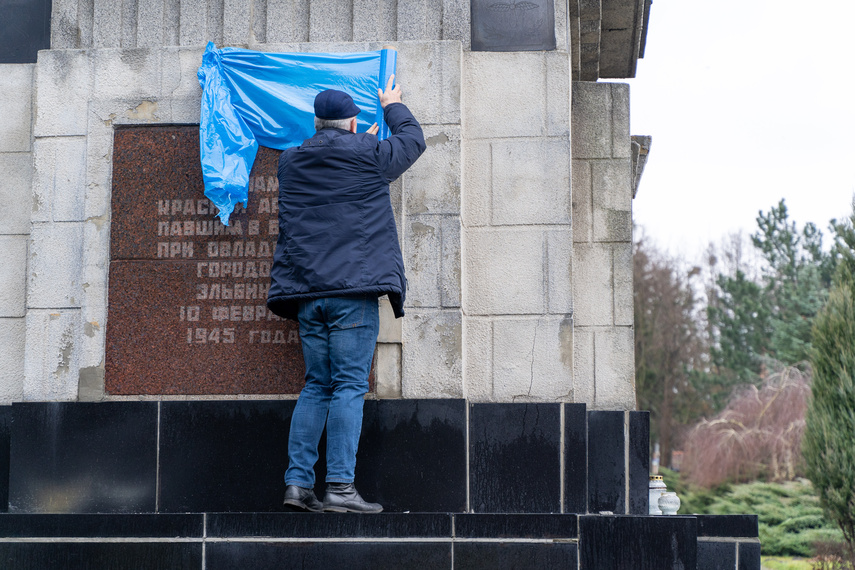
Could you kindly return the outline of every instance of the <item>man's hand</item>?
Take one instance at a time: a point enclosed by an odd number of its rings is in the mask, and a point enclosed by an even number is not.
[[[385,91],[378,89],[378,95],[382,108],[385,108],[388,104],[401,102],[402,91],[400,85],[395,85],[393,89],[395,75],[393,73],[389,78]]]
[[[377,123],[376,122],[365,132],[368,134],[375,135],[379,132],[379,128]]]

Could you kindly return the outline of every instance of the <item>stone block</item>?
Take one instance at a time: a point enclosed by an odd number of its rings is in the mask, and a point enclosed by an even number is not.
[[[571,75],[569,54],[565,52],[553,51],[544,53],[546,69],[546,135],[564,137],[569,140],[570,132],[570,110],[571,104],[570,91]],[[556,2],[556,12],[559,6],[564,6],[565,2]],[[556,22],[558,22],[558,14],[556,13]]]
[[[493,397],[500,402],[573,400],[573,323],[570,315],[519,319],[496,319],[493,323]]]
[[[464,163],[463,176],[463,188],[461,194],[462,220],[465,227],[472,227],[490,225],[492,214],[491,206],[492,202],[492,176],[491,172],[492,162],[492,152],[490,143],[486,141],[467,141],[463,142],[463,159]]]
[[[403,322],[402,385],[402,397],[407,398],[463,398],[462,361],[462,317],[459,309],[450,310],[409,310]]]
[[[592,406],[595,399],[595,363],[594,342],[595,332],[590,328],[575,326],[573,333],[573,359],[574,363],[573,382],[573,401],[577,403],[585,403]]]
[[[38,139],[34,146],[33,205],[32,220],[37,221],[79,221],[83,219],[84,212],[86,157],[86,139],[82,137],[54,137]]]
[[[593,238],[593,206],[592,189],[591,166],[590,162],[582,160],[572,160],[572,184],[571,189],[573,238],[574,242],[591,242]]]
[[[110,194],[112,186],[113,129],[112,119],[105,121],[100,118],[103,113],[96,110],[90,113],[89,132],[86,138],[84,219],[99,218],[104,220],[108,218],[110,210]]]
[[[121,28],[120,43],[114,47],[129,48],[136,48],[138,21],[137,2],[124,2],[123,0],[121,14]]]
[[[554,314],[568,314],[573,312],[572,283],[572,259],[573,253],[572,232],[569,227],[564,230],[551,230],[546,233],[547,244],[548,312]]]
[[[180,20],[181,0],[169,0],[164,3],[164,9],[163,21],[171,24],[165,25],[163,31],[163,46],[176,46],[180,45]]]
[[[171,100],[152,97],[135,97],[122,99],[94,100],[90,102],[89,112],[93,119],[103,122],[104,126],[111,128],[118,125],[135,125],[151,123],[166,123],[173,122],[171,115]],[[90,122],[90,127],[95,126],[93,122]]]
[[[85,135],[86,131],[88,102],[92,83],[92,60],[89,52],[80,50],[44,50],[39,53],[36,69],[35,90],[35,115],[34,136],[75,135]]]
[[[591,164],[593,195],[593,241],[626,242],[631,240],[632,226],[631,211],[632,189],[631,183],[632,179],[631,162],[628,158],[618,160],[596,161]]]
[[[573,81],[572,86],[572,103],[571,107],[572,141],[573,148],[572,155],[574,159],[591,158],[612,158],[612,121],[611,88],[609,83],[601,83]]]
[[[441,307],[450,308],[460,307],[461,303],[461,229],[459,216],[444,216],[441,223],[441,264],[440,285]]]
[[[595,331],[595,367],[596,395],[593,405],[594,409],[605,410],[634,410],[636,406],[634,370],[634,335],[631,327],[615,327],[611,329],[599,330]]]
[[[267,32],[266,41],[270,43],[303,42],[309,41],[309,0],[267,0]]]
[[[23,394],[26,328],[25,318],[0,318],[0,345],[3,349],[0,353],[0,405],[7,405],[13,402],[21,401]]]
[[[198,96],[192,97],[182,97],[165,102],[161,100],[162,103],[168,104],[169,110],[170,121],[177,124],[191,124],[200,122],[201,91]]]
[[[207,36],[202,43],[206,43],[211,40],[218,46],[223,45],[223,29],[224,25],[223,0],[218,0],[211,2],[208,0],[207,4],[206,19],[205,23]]]
[[[353,0],[353,41],[372,41],[391,42],[397,39],[396,19],[397,15],[397,0]]]
[[[400,231],[402,227],[403,207],[403,180],[406,176],[406,174],[402,177],[401,177],[391,183],[389,189],[390,195],[390,199],[396,223],[396,227],[398,230],[399,244],[402,245],[402,232]]]
[[[26,309],[26,278],[27,256],[27,235],[0,235],[0,265],[3,269],[0,273],[0,317],[24,317]]]
[[[402,387],[401,364],[401,344],[397,343],[378,343],[375,359],[375,392],[378,398],[401,398]]]
[[[105,218],[90,218],[85,222],[83,230],[83,251],[81,277],[83,296],[81,307],[81,320],[84,334],[81,338],[80,347],[80,369],[103,369],[105,357],[106,324],[108,309],[107,305],[108,293],[108,273],[110,256],[109,247],[110,241],[109,226]]]
[[[569,27],[571,20],[568,13],[569,2],[558,1],[560,2],[554,2],[555,17],[554,15],[555,30],[556,48],[559,51],[554,53],[566,52],[569,56],[570,48],[570,31]],[[568,58],[568,67],[565,72],[568,82],[570,78],[569,67],[570,62]]]
[[[529,228],[503,228],[499,229],[471,230],[464,235],[464,260],[466,281],[464,298],[468,299],[467,314],[478,315],[540,314],[545,310],[544,255],[544,239],[541,231]]]
[[[492,143],[492,224],[499,225],[548,224],[570,224],[570,167],[569,142],[565,140],[537,139],[529,140],[497,141]]]
[[[47,224],[39,223],[33,225],[30,239],[27,307],[32,308],[79,307],[82,299],[81,265],[83,252],[83,223],[61,223]]]
[[[164,0],[137,0],[136,27],[137,25],[136,47],[151,47],[158,48],[164,45],[164,24],[171,25],[175,25],[170,21],[165,19],[165,4]]]
[[[0,64],[0,109],[4,109],[0,116],[0,152],[27,152],[31,150],[32,113],[34,64]]]
[[[180,2],[179,21],[179,42],[181,46],[196,45],[205,45],[208,41],[214,39],[209,36],[207,29],[207,0],[183,0]]]
[[[379,300],[380,327],[378,337],[378,343],[401,343],[402,339],[402,319],[395,319],[388,297],[384,295]]]
[[[0,234],[25,234],[30,232],[30,215],[32,207],[32,154],[27,152],[19,153],[0,153],[0,170],[3,174],[0,184],[0,201],[4,206],[4,214],[0,219]]]
[[[407,292],[406,307],[428,307],[439,308],[441,303],[440,287],[441,267],[441,226],[442,216],[418,215],[407,217],[405,222],[404,239],[404,261],[407,280]]]
[[[160,95],[161,77],[161,50],[152,48],[137,48],[133,49],[105,49],[92,52],[95,70],[94,85],[94,94],[97,99],[156,98]]]
[[[464,50],[469,51],[471,45],[470,26],[470,11],[469,0],[444,0],[442,3],[443,14],[442,15],[442,40],[453,40],[461,42]]]
[[[404,182],[404,197],[407,214],[460,214],[461,164],[460,129],[458,125],[426,125],[423,130],[427,146],[427,150],[407,172]]]
[[[464,336],[465,342],[463,346],[465,397],[471,401],[484,402],[493,400],[493,319],[466,316],[464,320]]]
[[[612,251],[609,244],[585,244],[575,243],[573,251],[573,280],[574,316],[576,324],[580,326],[613,325],[613,310]]]
[[[613,249],[614,301],[614,324],[620,326],[630,326],[634,325],[633,298],[633,259],[632,242],[623,244],[614,244]]]
[[[612,113],[612,158],[629,158],[631,154],[630,117],[630,100],[629,85],[621,83],[610,83],[611,89]]]
[[[408,286],[406,305],[410,307],[460,307],[460,224],[458,216],[415,215],[407,217],[404,235],[404,255]]]
[[[441,39],[442,21],[442,2],[426,2],[422,0],[397,0],[397,39],[401,41],[420,40],[436,40]]]
[[[440,41],[438,42],[400,42],[396,44],[398,51],[397,76],[404,92],[404,101],[422,125],[435,124],[457,124],[461,122],[461,63],[463,56],[460,43],[453,41]]]
[[[193,98],[200,101],[202,90],[196,73],[201,64],[204,47],[200,46],[193,47],[170,47],[161,49],[162,57],[161,91],[164,96],[172,98]]]
[[[250,36],[253,14],[252,0],[224,0],[223,9],[223,44],[230,46],[248,45],[250,42]]]
[[[93,39],[92,46],[96,48],[116,48],[122,46],[123,28],[122,26],[124,2],[118,2],[114,0],[93,0]],[[130,8],[131,3],[127,3]]]
[[[545,75],[544,55],[540,52],[467,52],[464,57],[463,72],[463,112],[466,118],[464,137],[469,138],[483,138],[541,136],[544,132],[544,121],[546,116]]]
[[[251,47],[258,43],[266,43],[267,17],[267,9],[266,0],[253,0],[253,9],[251,15],[251,24],[249,42]]]
[[[50,44],[50,49],[73,49],[81,47],[79,43],[80,30],[78,24],[78,0],[53,0],[52,3],[50,33],[51,31]]]
[[[309,42],[345,42],[352,41],[353,21],[352,0],[312,0],[309,12]]]
[[[26,401],[71,401],[77,399],[79,370],[77,342],[80,338],[79,310],[70,309],[37,310],[29,309],[26,318],[25,372],[22,399]]]

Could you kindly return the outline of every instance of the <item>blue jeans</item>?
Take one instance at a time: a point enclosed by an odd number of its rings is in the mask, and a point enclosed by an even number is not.
[[[285,484],[313,488],[315,480],[314,466],[318,458],[318,446],[325,424],[327,429],[327,482],[353,483],[358,443],[361,431],[364,396],[368,390],[368,377],[379,330],[379,314],[376,294],[356,297],[336,297],[308,300],[300,303],[298,313],[299,325],[306,371],[306,383],[299,397],[292,417],[289,438],[289,466],[285,476]]]

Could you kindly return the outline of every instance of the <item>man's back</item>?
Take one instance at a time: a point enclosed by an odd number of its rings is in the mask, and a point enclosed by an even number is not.
[[[404,104],[396,103],[387,106],[384,111],[392,136],[381,142],[372,134],[357,134],[341,129],[322,129],[300,146],[283,151],[279,164],[279,233],[268,303],[272,311],[287,318],[294,318],[296,301],[324,296],[372,293],[379,295],[388,294],[396,315],[402,315],[406,284],[393,213],[389,197],[388,183],[398,177],[421,155],[425,148],[422,130]]]

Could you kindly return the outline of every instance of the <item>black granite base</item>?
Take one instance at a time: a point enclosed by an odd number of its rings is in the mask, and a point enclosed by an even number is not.
[[[0,505],[9,505],[11,512],[75,513],[92,512],[282,512],[283,477],[287,464],[287,441],[294,400],[191,401],[80,403],[22,403],[0,408]],[[525,404],[470,404],[463,400],[367,400],[356,470],[356,483],[363,496],[395,512],[573,513],[604,512],[642,514],[647,513],[648,413],[642,412],[586,411],[584,404],[533,403]],[[324,438],[316,471],[316,494],[322,497],[325,485]]]
[[[154,512],[156,508],[158,402],[55,403],[17,403],[12,405],[12,415],[10,445],[9,512],[34,512],[111,513]]]
[[[577,570],[656,570],[683,569],[760,570],[757,537],[726,537],[726,527],[744,530],[751,525],[751,517],[718,517],[701,521],[699,517],[599,516],[520,514],[381,513],[376,515],[293,513],[210,513],[204,514],[92,514],[70,515],[38,514],[0,514],[0,564],[4,569],[61,568],[230,569],[234,568],[461,569],[559,568]],[[695,538],[699,526],[716,527],[718,536]]]
[[[202,543],[150,542],[113,542],[109,543],[87,542],[52,542],[0,543],[0,559],[4,570],[60,569],[66,570],[125,569],[158,569],[169,570],[178,568],[187,569],[202,568]]]
[[[634,570],[639,568],[664,569],[694,569],[697,565],[697,521],[695,517],[673,516],[581,516],[579,522],[580,567],[587,570]]]

